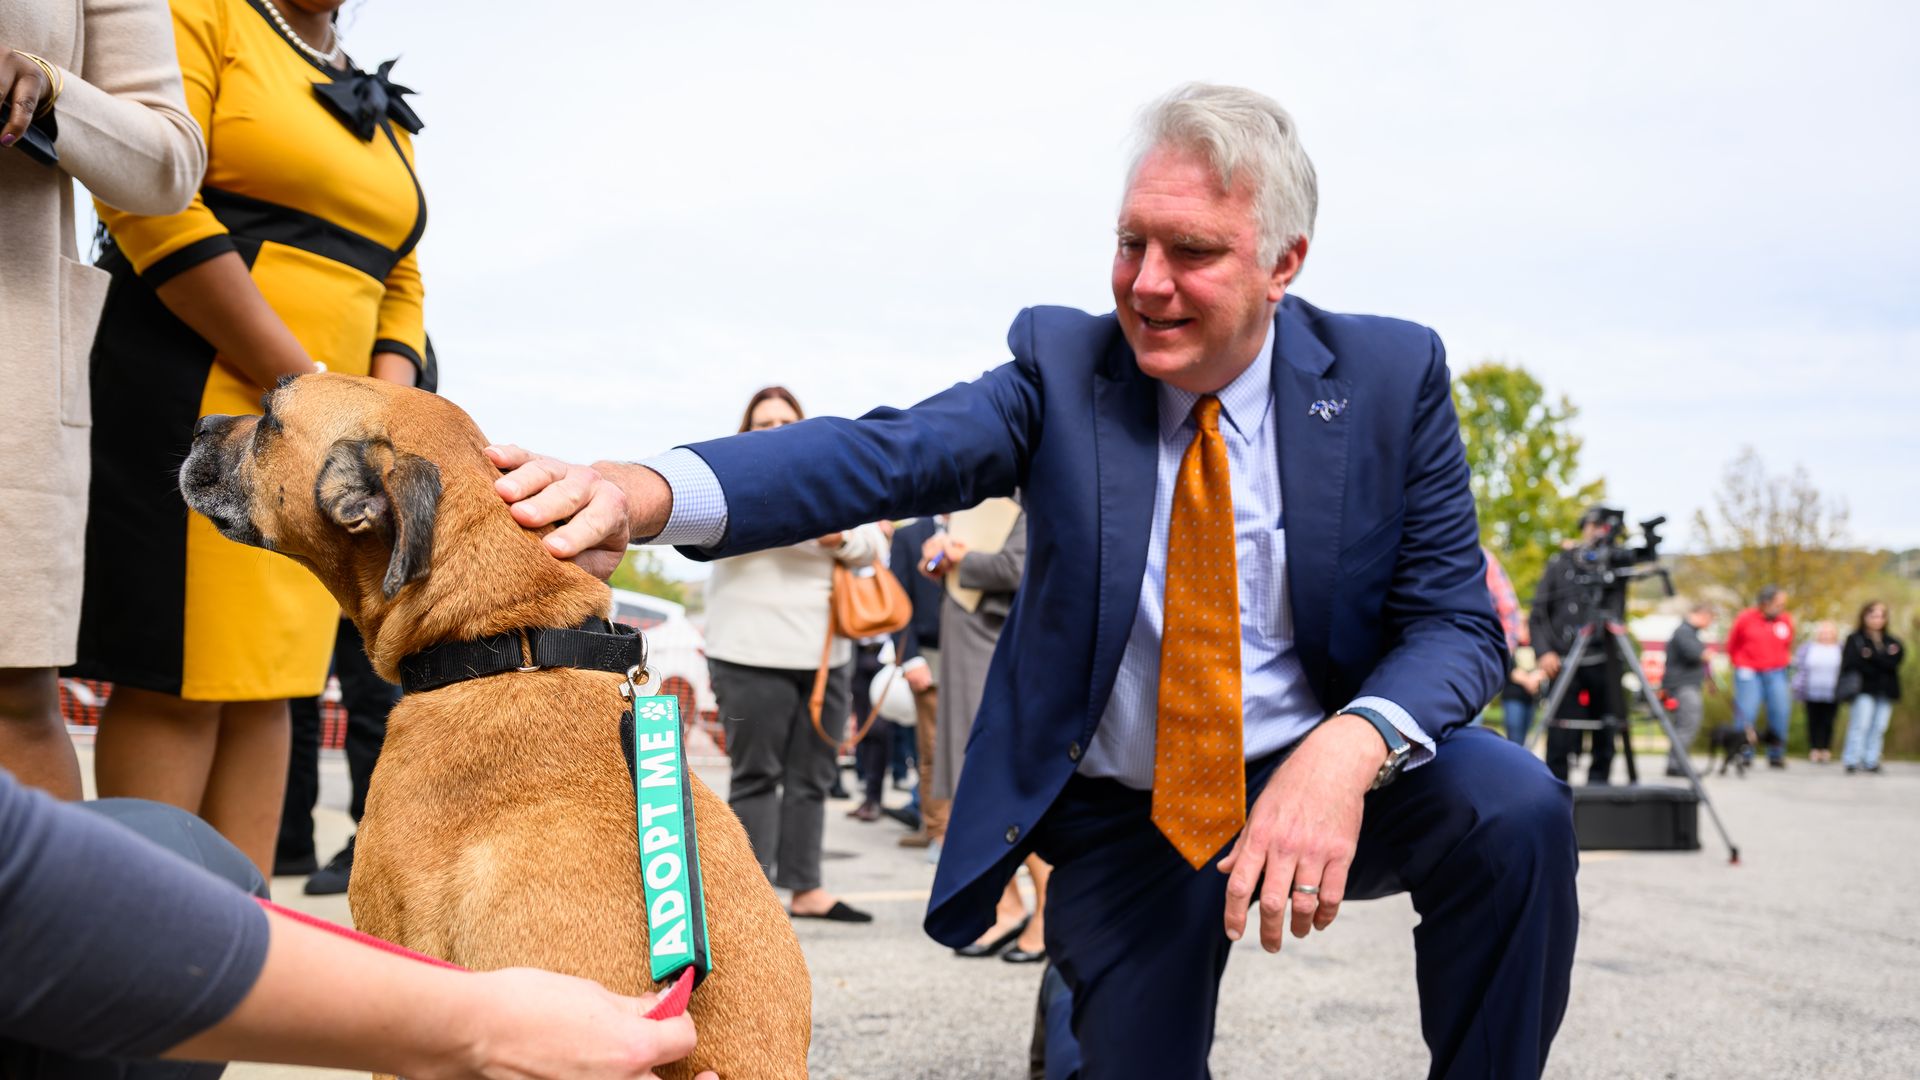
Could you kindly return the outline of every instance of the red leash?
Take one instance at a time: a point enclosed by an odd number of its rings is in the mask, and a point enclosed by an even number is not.
[[[439,967],[459,971],[469,970],[460,966],[302,912],[285,907],[263,898],[255,898],[261,907],[303,925],[310,926],[382,951]],[[694,968],[690,966],[678,972],[671,987],[645,1016],[650,1020],[665,1020],[681,1016],[686,1010],[693,987]]]

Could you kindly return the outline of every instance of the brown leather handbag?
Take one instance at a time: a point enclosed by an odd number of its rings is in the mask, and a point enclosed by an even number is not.
[[[911,602],[897,578],[878,560],[869,569],[854,570],[836,562],[833,568],[829,625],[809,703],[811,718],[817,734],[832,746],[837,742],[824,731],[822,712],[832,644],[836,635],[855,640],[897,632],[908,624],[912,616]],[[856,743],[865,736],[872,719],[852,739]]]

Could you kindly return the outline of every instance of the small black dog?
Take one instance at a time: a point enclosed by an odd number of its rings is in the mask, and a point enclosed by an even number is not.
[[[1714,729],[1711,742],[1713,753],[1720,756],[1718,775],[1725,775],[1731,765],[1742,779],[1754,759],[1756,746],[1764,744],[1769,747],[1775,746],[1779,740],[1771,731],[1763,738],[1757,736],[1754,729],[1726,725]]]
[[[1711,744],[1713,753],[1719,757],[1718,775],[1725,775],[1731,765],[1739,775],[1743,779],[1748,768],[1754,737],[1752,730],[1730,725],[1716,727],[1712,734]]]

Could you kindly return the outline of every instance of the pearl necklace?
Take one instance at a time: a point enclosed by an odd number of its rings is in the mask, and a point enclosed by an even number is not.
[[[294,31],[271,0],[260,0],[261,4],[281,32],[302,52],[317,62],[330,67],[335,66],[340,58],[342,50],[337,31],[330,22],[329,27],[330,48],[324,52],[312,46]]]

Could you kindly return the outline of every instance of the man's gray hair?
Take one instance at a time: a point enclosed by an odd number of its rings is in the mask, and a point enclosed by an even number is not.
[[[1148,107],[1139,119],[1138,144],[1128,178],[1130,187],[1143,159],[1157,147],[1166,146],[1201,153],[1218,174],[1223,190],[1231,187],[1237,173],[1243,175],[1253,187],[1256,219],[1260,235],[1259,257],[1263,265],[1271,264],[1301,239],[1311,239],[1317,206],[1317,181],[1314,167],[1300,142],[1293,119],[1277,102],[1257,92],[1237,87],[1192,83],[1177,88]]]

